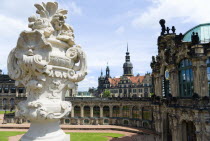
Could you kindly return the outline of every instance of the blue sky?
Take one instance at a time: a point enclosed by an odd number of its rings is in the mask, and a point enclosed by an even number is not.
[[[147,72],[151,72],[150,66],[151,56],[156,55],[157,53],[157,37],[159,36],[161,29],[160,30],[159,20],[163,18],[166,19],[166,26],[176,26],[176,33],[184,33],[189,29],[198,24],[203,23],[210,22],[210,7],[209,9],[210,1],[208,0],[56,0],[59,4],[59,8],[67,9],[69,12],[66,22],[74,27],[74,30],[77,44],[80,44],[87,55],[88,61],[88,74],[85,79],[85,80],[79,83],[79,90],[88,90],[89,87],[97,87],[97,80],[102,67],[104,72],[108,61],[112,77],[118,77],[122,75],[123,71],[122,66],[125,60],[124,58],[127,44],[128,43],[131,56],[131,60],[134,66],[133,70],[135,74],[143,75]],[[1,33],[0,38],[0,67],[4,73],[7,73],[7,69],[6,65],[7,61],[7,57],[11,49],[15,47],[19,35],[22,30],[29,30],[27,27],[28,23],[27,18],[34,14],[36,10],[33,3],[40,3],[46,0],[1,0],[0,11],[0,29]]]

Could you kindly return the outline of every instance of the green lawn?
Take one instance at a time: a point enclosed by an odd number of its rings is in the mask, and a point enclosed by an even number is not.
[[[16,132],[4,131],[0,131],[0,141],[8,141],[8,137],[11,136],[20,135],[18,134],[23,134],[26,132]]]
[[[14,113],[14,111],[10,112],[11,111],[6,111],[6,114],[7,113]],[[5,111],[0,111],[0,114],[4,114],[5,113]]]
[[[66,133],[71,135],[71,141],[106,141],[109,139],[105,138],[108,136],[113,137],[120,137],[124,136],[123,134],[111,133]],[[26,132],[20,132],[0,131],[0,141],[8,141],[8,137],[11,136],[20,135],[18,134],[23,134]]]

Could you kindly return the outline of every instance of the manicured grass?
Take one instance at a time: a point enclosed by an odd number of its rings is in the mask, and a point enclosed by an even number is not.
[[[12,132],[8,131],[0,131],[0,141],[8,141],[8,137],[11,136],[15,136],[20,134],[24,134],[26,132],[20,132],[16,131]]]
[[[7,113],[14,113],[14,111],[10,112],[11,111],[6,111],[6,114]],[[0,114],[4,114],[5,113],[5,111],[0,111]]]
[[[108,141],[108,137],[107,139],[108,135],[110,137],[120,137],[124,136],[123,134],[111,133],[68,133],[66,134],[70,134],[71,141]]]
[[[66,134],[70,134],[71,138],[71,141],[107,141],[108,139],[106,138],[107,136],[112,137],[120,137],[124,136],[123,134],[111,133],[68,133]],[[0,141],[8,141],[8,137],[11,136],[19,135],[20,134],[24,134],[25,132],[9,131],[0,131]]]

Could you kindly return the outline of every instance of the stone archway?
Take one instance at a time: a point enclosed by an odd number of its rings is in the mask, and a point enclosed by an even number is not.
[[[183,121],[182,124],[182,135],[183,133],[182,137],[182,141],[196,141],[196,136],[195,131],[196,133],[196,128],[193,122],[191,121]]]

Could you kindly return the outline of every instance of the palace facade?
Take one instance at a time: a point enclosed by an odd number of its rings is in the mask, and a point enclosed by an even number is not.
[[[125,62],[123,65],[123,75],[118,78],[112,78],[110,75],[110,70],[108,65],[106,68],[106,72],[105,76],[103,76],[103,72],[101,70],[101,75],[98,79],[98,95],[102,94],[105,90],[111,91],[110,92],[112,97],[149,97],[152,92],[152,80],[151,75],[150,73],[146,73],[145,76],[139,76],[141,75],[134,76],[133,73],[133,65],[130,60],[130,54],[127,46],[127,50],[125,58]]]
[[[209,104],[210,77],[210,24],[201,24],[189,30],[184,34],[176,35],[174,26],[172,26],[172,33],[169,33],[170,29],[165,27],[165,20],[161,19],[160,23],[162,30],[161,34],[158,38],[158,54],[152,57],[151,67],[153,71],[154,85],[154,89],[155,95],[152,97],[157,104],[153,104],[153,116],[155,123],[155,129],[159,134],[162,141],[210,141],[210,102]]]

